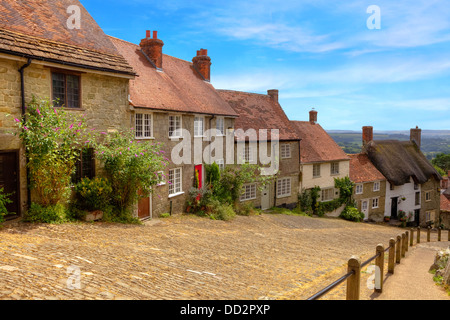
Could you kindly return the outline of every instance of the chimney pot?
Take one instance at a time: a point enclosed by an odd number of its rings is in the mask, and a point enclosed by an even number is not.
[[[148,30],[146,32],[146,39],[149,39],[151,36],[151,32],[152,31]]]
[[[193,64],[195,69],[199,72],[205,81],[210,81],[210,75],[211,59],[207,54],[207,50],[205,49],[201,49],[197,51],[197,56],[192,59]]]
[[[364,127],[363,128],[363,137],[362,135],[363,142],[363,146],[364,146],[370,142],[373,141],[373,127],[371,126],[366,126]]]
[[[312,124],[316,124],[318,121],[318,113],[315,109],[311,110],[309,114],[310,114],[310,123]]]
[[[274,101],[278,103],[279,99],[279,90],[275,89],[272,89],[267,91],[269,96],[271,96],[271,97]]]
[[[162,40],[157,39],[157,31],[153,31],[153,40],[151,37],[151,31],[147,30],[146,34],[146,38],[141,40],[140,46],[142,50],[152,62],[158,69],[162,69],[162,58],[163,60],[162,48],[164,44]]]
[[[410,130],[410,139],[411,141],[416,143],[420,150],[421,146],[421,139],[422,131],[417,125],[416,128]]]

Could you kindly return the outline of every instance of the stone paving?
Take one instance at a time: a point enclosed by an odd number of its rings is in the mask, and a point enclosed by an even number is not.
[[[60,299],[65,300],[98,299],[105,300],[120,299],[209,300],[306,299],[345,273],[347,260],[354,254],[366,258],[373,255],[377,244],[382,243],[387,246],[390,238],[402,233],[402,229],[372,224],[347,222],[339,219],[313,218],[296,216],[264,214],[260,216],[238,217],[231,222],[218,221],[192,216],[180,216],[149,221],[142,225],[127,225],[96,223],[53,225],[16,223],[0,229],[0,299]],[[333,291],[324,299],[343,299],[344,285]]]

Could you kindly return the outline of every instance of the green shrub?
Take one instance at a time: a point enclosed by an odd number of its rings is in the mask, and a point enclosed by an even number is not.
[[[212,219],[228,221],[232,219],[236,216],[236,213],[231,205],[227,204],[220,203],[215,200],[214,200],[211,205],[211,212],[209,215]]]
[[[104,178],[96,177],[92,179],[87,178],[83,178],[75,187],[77,207],[83,210],[93,211],[98,210],[102,210],[110,204],[111,200],[112,187],[108,180]]]
[[[4,193],[4,188],[0,188],[0,222],[3,222],[4,220],[4,216],[8,215],[9,213],[6,207],[6,205],[12,203],[12,201],[8,198],[13,194],[8,194]]]
[[[236,213],[237,215],[246,216],[255,215],[259,215],[261,214],[261,210],[254,207],[252,203],[241,203],[236,206]]]
[[[340,217],[346,220],[357,222],[363,221],[365,217],[364,213],[361,212],[356,208],[352,206],[346,206],[342,213],[341,213]]]
[[[53,223],[55,224],[67,222],[71,220],[70,216],[64,205],[60,204],[53,205],[45,207],[33,202],[24,217],[24,220],[28,222],[35,223]]]

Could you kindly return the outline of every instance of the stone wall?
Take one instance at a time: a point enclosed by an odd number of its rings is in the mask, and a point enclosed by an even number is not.
[[[362,200],[368,200],[368,205],[369,221],[379,222],[383,221],[385,215],[386,187],[386,181],[380,181],[380,191],[374,191],[374,182],[363,183],[363,194],[356,194],[356,190],[354,190],[354,198],[357,203],[358,210],[362,211]],[[372,200],[377,197],[379,200],[378,204],[378,208],[372,208]]]
[[[86,70],[81,75],[81,90],[82,94],[81,109],[69,109],[73,112],[77,112],[84,115],[90,128],[102,131],[115,130],[123,128],[130,128],[130,118],[131,114],[128,110],[128,79],[107,74],[93,73]],[[22,214],[26,207],[27,201],[26,162],[23,147],[20,140],[9,132],[17,132],[17,128],[14,124],[14,118],[21,118],[21,93],[19,68],[26,62],[7,59],[5,57],[0,59],[0,150],[20,150],[20,169],[21,200]],[[51,100],[51,68],[33,62],[24,72],[25,102],[29,103],[34,95],[39,99]],[[60,68],[65,68],[61,64]],[[7,118],[7,114],[12,115]]]
[[[438,190],[441,182],[433,178],[432,178],[425,183],[421,185],[421,199],[420,222],[420,226],[426,226],[427,222],[426,216],[426,212],[432,212],[434,215],[434,226],[436,227],[439,222],[440,210],[440,193]],[[430,192],[431,196],[431,200],[426,200],[426,192]]]

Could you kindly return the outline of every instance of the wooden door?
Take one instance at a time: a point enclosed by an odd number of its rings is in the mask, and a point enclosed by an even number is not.
[[[202,187],[202,177],[203,165],[196,165],[195,168],[195,172],[193,173],[198,173],[198,177],[199,179],[198,183],[199,183],[198,189],[201,189]]]
[[[266,184],[261,192],[261,209],[264,210],[270,209],[270,191],[269,193],[270,188],[268,184],[267,185]]]
[[[151,202],[150,197],[146,197],[139,200],[138,207],[138,215],[139,219],[142,219],[150,217],[151,209],[150,204]]]
[[[398,215],[398,197],[393,197],[395,198],[391,198],[391,218],[396,219],[397,219]]]
[[[369,200],[362,200],[361,205],[361,211],[364,213],[365,217],[364,219],[367,220],[369,219]]]
[[[6,207],[11,216],[16,215],[20,215],[20,195],[19,172],[19,162],[18,152],[0,152],[0,188],[3,188],[6,194],[12,194],[9,198],[13,202],[6,205]]]

